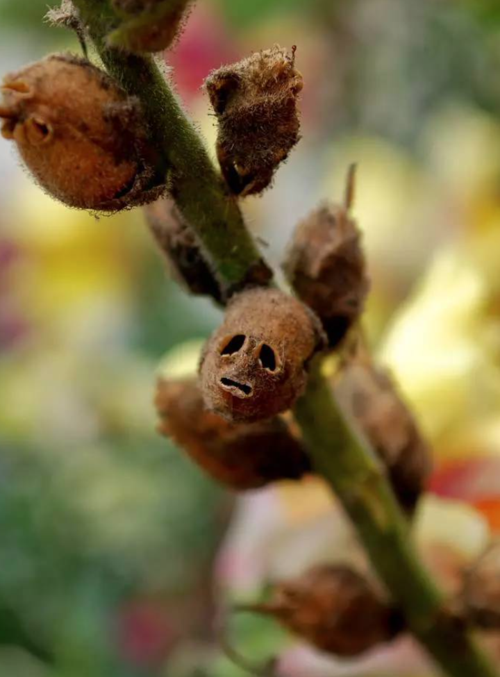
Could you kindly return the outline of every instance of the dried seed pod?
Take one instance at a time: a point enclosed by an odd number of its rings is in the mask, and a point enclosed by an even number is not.
[[[113,4],[118,13],[124,16],[124,22],[112,33],[108,37],[108,43],[137,53],[148,52],[158,52],[167,49],[174,41],[181,29],[189,6],[193,0],[113,0]]]
[[[178,208],[172,200],[165,198],[147,206],[144,210],[148,224],[160,248],[166,257],[173,275],[178,282],[194,295],[207,295],[220,302],[222,298],[220,287],[215,276],[210,269],[201,252],[201,248],[192,229],[186,223]]]
[[[276,289],[256,288],[235,295],[228,306],[224,322],[208,341],[201,360],[200,373],[202,391],[208,408],[233,421],[257,421],[272,417],[290,408],[305,387],[307,363],[321,346],[324,339],[318,321],[307,307],[292,297]]]
[[[431,454],[429,446],[423,438],[410,411],[398,392],[395,385],[386,371],[374,365],[367,354],[358,354],[344,364],[337,376],[334,387],[340,402],[348,413],[358,422],[360,428],[386,467],[394,490],[402,506],[409,512],[413,510],[425,486],[431,471]]]
[[[44,59],[6,76],[2,88],[3,100],[0,104],[0,117],[3,121],[2,133],[5,138],[14,140],[26,165],[43,188],[50,194],[70,206],[93,210],[114,211],[156,199],[165,188],[158,185],[152,166],[153,152],[146,146],[144,130],[139,121],[138,104],[128,98],[109,76],[85,60],[67,55],[52,55]]]
[[[218,121],[217,153],[223,174],[232,193],[243,196],[260,193],[269,185],[279,164],[285,160],[299,139],[300,122],[297,107],[298,96],[303,86],[302,75],[296,70],[294,61],[295,47],[290,54],[278,46],[256,53],[238,63],[220,68],[207,78],[206,87]]]
[[[309,214],[297,227],[284,264],[284,270],[293,287],[303,302],[313,309],[321,321],[328,336],[330,347],[335,348],[343,340],[349,330],[361,315],[369,287],[365,259],[360,240],[360,233],[355,222],[349,214],[352,186],[348,186],[348,195],[347,204],[343,206],[327,204]]]
[[[470,569],[465,579],[463,594],[463,601],[466,617],[473,623],[486,630],[500,630],[500,542],[492,544]]]
[[[268,421],[251,424],[242,423],[232,424],[216,414],[206,410],[200,389],[194,380],[170,380],[160,379],[157,386],[156,407],[161,420],[159,431],[174,440],[187,452],[191,459],[217,481],[236,490],[257,489],[280,479],[298,479],[311,470],[309,460],[300,441],[283,419],[277,418]]]
[[[240,609],[270,615],[275,618],[286,628],[321,651],[343,657],[357,656],[383,643],[391,641],[404,628],[400,614],[385,602],[365,578],[345,565],[322,565],[314,567],[298,578],[281,584],[276,587],[268,604],[242,606]]]

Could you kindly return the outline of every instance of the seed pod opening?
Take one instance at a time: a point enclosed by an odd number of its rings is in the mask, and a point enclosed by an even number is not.
[[[420,496],[425,489],[432,467],[432,458],[429,446],[422,436],[412,414],[403,400],[388,373],[379,367],[375,366],[368,355],[358,354],[344,364],[336,378],[334,388],[340,403],[359,425],[360,430],[366,437],[386,467],[395,493],[401,504],[409,513],[413,511]]]
[[[193,0],[113,0],[114,7],[124,20],[122,24],[108,36],[108,41],[111,45],[123,48],[136,53],[163,51],[172,45],[182,28],[190,5],[193,4]]]
[[[173,277],[185,288],[193,294],[210,296],[218,302],[222,300],[221,290],[216,278],[202,254],[200,246],[193,231],[186,222],[179,210],[173,201],[165,198],[147,206],[144,211],[150,229],[156,241],[166,258]]]
[[[369,287],[364,254],[361,245],[361,237],[355,221],[350,216],[348,206],[325,204],[313,212],[298,224],[283,267],[290,282],[301,300],[314,310],[320,319],[327,334],[330,347],[337,347],[362,314]]]
[[[231,488],[238,490],[256,489],[281,479],[299,479],[310,470],[310,463],[301,442],[282,418],[251,424],[233,424],[206,409],[200,389],[194,380],[170,380],[160,379],[157,386],[156,405],[160,420],[159,431],[166,436],[170,437],[184,449],[191,459],[215,480]]]
[[[128,98],[109,76],[85,60],[67,55],[52,55],[4,77],[0,107],[0,118],[3,122],[2,134],[5,138],[14,140],[24,162],[39,184],[51,195],[69,206],[98,211],[114,211],[155,200],[164,189],[153,168],[156,153],[147,145],[145,131],[141,123],[138,103]]]
[[[471,568],[465,579],[463,598],[466,616],[474,624],[485,630],[493,630],[498,631],[500,627],[500,542],[492,544]]]
[[[207,407],[230,420],[251,422],[270,418],[289,409],[305,388],[307,364],[312,357],[322,346],[324,339],[319,323],[310,310],[291,296],[274,289],[255,288],[234,296],[228,306],[224,322],[208,341],[200,364],[200,382]]]
[[[295,49],[290,53],[276,45],[271,49],[257,53],[235,64],[223,67],[211,74],[206,81],[206,87],[218,121],[217,154],[223,174],[232,193],[243,196],[260,193],[269,185],[279,164],[285,160],[299,139],[300,120],[297,107],[298,97],[303,85],[302,77],[295,67]]]
[[[404,627],[399,613],[386,603],[364,577],[346,566],[322,565],[314,567],[298,578],[276,586],[269,603],[245,607],[241,609],[271,615],[286,628],[319,650],[342,657],[355,657],[393,639]]]

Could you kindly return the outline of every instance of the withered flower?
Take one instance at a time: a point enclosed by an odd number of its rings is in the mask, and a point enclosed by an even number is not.
[[[205,347],[200,366],[200,378],[202,390],[208,408],[230,420],[251,422],[270,418],[289,409],[305,388],[307,364],[324,340],[319,323],[310,310],[296,299],[276,289],[256,288],[237,294],[229,303],[223,324],[212,336]]]
[[[393,639],[404,627],[399,613],[390,606],[364,577],[346,566],[338,565],[320,565],[311,569],[296,579],[276,585],[269,603],[242,606],[240,609],[272,616],[291,632],[321,651],[343,657],[355,657]]]
[[[0,103],[0,118],[3,122],[2,134],[5,138],[14,140],[23,160],[38,182],[49,194],[72,207],[103,211],[114,211],[149,201],[159,196],[163,189],[152,167],[153,151],[147,146],[137,102],[130,99],[109,76],[84,59],[68,55],[53,55],[6,76],[1,90],[3,97]]]
[[[220,288],[215,276],[203,256],[201,249],[194,232],[185,221],[178,208],[172,200],[164,198],[144,208],[146,219],[156,241],[167,260],[170,269],[175,279],[191,293],[197,295],[207,295],[219,302],[222,298]]]
[[[136,53],[162,51],[170,47],[180,32],[189,6],[192,4],[193,0],[112,0],[114,7],[124,20],[122,24],[107,38],[110,43]]]
[[[184,449],[191,459],[215,480],[236,490],[257,489],[280,479],[298,479],[311,470],[309,460],[298,437],[293,434],[288,424],[281,418],[250,424],[243,423],[233,424],[206,409],[200,390],[195,380],[173,380],[159,379],[155,402],[160,419],[159,432],[171,438]]]
[[[413,511],[420,495],[424,490],[431,471],[431,452],[429,446],[422,436],[411,412],[387,372],[374,364],[370,357],[364,353],[358,353],[345,362],[337,375],[334,385],[335,391],[342,406],[358,424],[360,429],[385,465],[394,490],[402,506],[409,512]]]
[[[260,193],[269,185],[279,164],[285,160],[298,141],[300,124],[297,106],[298,96],[303,86],[302,75],[295,69],[295,47],[290,53],[276,45],[271,49],[257,53],[235,64],[223,67],[211,73],[206,82],[206,87],[218,121],[217,154],[223,174],[232,193],[243,196]]]
[[[301,300],[314,310],[321,321],[328,336],[329,344],[332,348],[336,348],[362,314],[369,287],[364,254],[361,245],[361,236],[355,221],[349,213],[353,189],[354,173],[350,172],[348,181],[346,201],[345,205],[326,204],[315,210],[298,224],[283,267],[290,282]]]

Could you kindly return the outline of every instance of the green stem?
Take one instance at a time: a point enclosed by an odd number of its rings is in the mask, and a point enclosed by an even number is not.
[[[272,276],[244,223],[238,204],[228,193],[220,176],[216,171],[198,134],[152,58],[131,55],[121,50],[109,48],[106,43],[106,36],[117,24],[117,19],[106,0],[73,0],[107,69],[129,94],[139,99],[156,149],[161,153],[164,171],[168,174],[169,189],[186,221],[194,230],[220,284],[225,297],[249,283],[265,284]]]
[[[331,485],[351,518],[378,574],[403,612],[411,629],[445,672],[452,677],[498,677],[496,670],[476,645],[466,629],[456,622],[446,610],[443,598],[421,564],[412,544],[407,523],[375,455],[360,439],[340,412],[329,386],[316,365],[312,371],[306,395],[299,401],[295,413],[317,470]],[[264,282],[270,274],[246,229],[237,204],[227,195],[220,178],[213,166],[200,139],[152,59],[128,55],[105,44],[105,35],[117,25],[108,0],[74,0],[106,67],[128,92],[140,99],[149,124],[153,140],[161,151],[168,171],[171,191],[181,211],[202,243],[205,252],[226,292],[242,286],[249,280]]]

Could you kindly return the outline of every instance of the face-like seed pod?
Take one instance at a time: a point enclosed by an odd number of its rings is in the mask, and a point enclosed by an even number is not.
[[[251,422],[270,418],[289,409],[305,388],[307,363],[322,345],[323,337],[318,321],[309,309],[292,297],[275,289],[256,288],[237,295],[229,303],[223,324],[212,336],[205,347],[200,366],[201,387],[207,406],[229,420]]]
[[[108,38],[109,44],[135,52],[158,52],[167,49],[174,41],[182,27],[188,7],[192,4],[192,0],[113,0],[113,5],[124,21]]]
[[[365,578],[348,567],[339,565],[323,565],[314,567],[298,578],[281,584],[275,588],[270,602],[260,605],[244,606],[240,609],[270,615],[275,618],[286,628],[321,651],[343,657],[354,657],[391,640],[402,630],[403,625],[400,615],[384,601]]]
[[[170,380],[160,379],[157,386],[156,405],[160,420],[159,432],[170,437],[184,449],[193,461],[218,482],[237,490],[257,489],[280,479],[298,479],[311,470],[309,460],[299,439],[294,435],[286,422],[280,418],[252,424],[233,424],[206,409],[199,387],[194,380]]]
[[[466,576],[463,593],[463,602],[467,619],[484,630],[493,630],[498,631],[500,627],[500,543],[496,542],[490,546],[474,565],[470,569]]]
[[[286,274],[297,294],[318,315],[328,336],[329,344],[333,349],[343,340],[349,330],[361,315],[369,286],[366,270],[366,264],[360,241],[360,234],[356,224],[349,214],[349,205],[343,206],[327,204],[314,211],[297,226],[284,266]]]
[[[3,121],[2,132],[4,137],[15,141],[22,158],[39,183],[49,194],[72,207],[101,211],[114,211],[153,200],[163,188],[154,185],[154,173],[151,168],[151,152],[144,142],[144,130],[139,121],[137,106],[116,86],[111,78],[85,60],[67,55],[52,55],[5,77],[2,89],[3,99],[0,103],[0,117]]]
[[[368,355],[358,354],[345,364],[337,376],[334,387],[340,402],[344,408],[358,423],[361,431],[366,437],[386,467],[394,490],[402,506],[409,512],[413,511],[420,495],[424,490],[431,471],[431,450],[423,438],[410,411],[398,392],[389,375],[383,370],[375,366]]]
[[[214,71],[206,80],[206,87],[218,121],[217,153],[223,174],[232,193],[243,196],[260,193],[269,185],[277,167],[286,158],[299,139],[300,122],[297,107],[298,96],[303,86],[302,75],[295,69],[293,48],[291,55],[277,45],[273,48],[257,53],[240,62]]]
[[[197,295],[207,295],[220,302],[222,298],[220,287],[214,275],[202,255],[200,246],[193,231],[186,223],[175,203],[165,198],[147,206],[144,210],[148,224],[157,243],[167,259],[169,267],[175,279],[191,293]]]

